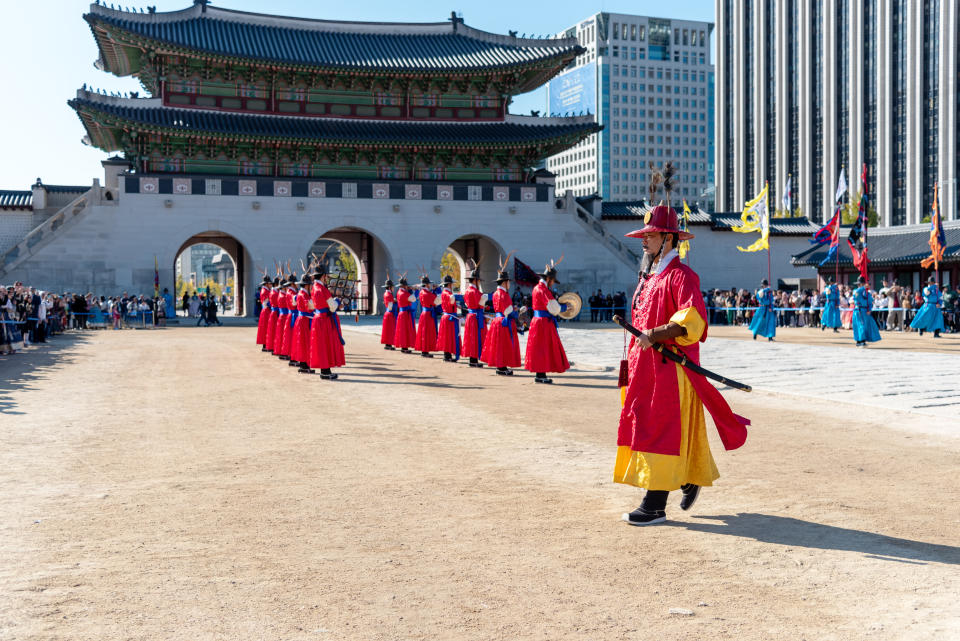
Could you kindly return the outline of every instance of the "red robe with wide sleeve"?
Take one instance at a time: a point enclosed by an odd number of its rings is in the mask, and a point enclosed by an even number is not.
[[[486,295],[481,293],[478,287],[473,284],[469,284],[464,292],[464,303],[468,310],[464,323],[461,356],[478,359],[482,356],[482,346],[486,336],[486,327],[482,311],[486,301]]]
[[[399,310],[394,337],[394,346],[403,349],[408,349],[414,347],[416,336],[412,307],[414,304],[414,296],[413,291],[404,287],[400,287],[397,291],[396,297],[399,306]]]
[[[258,321],[258,326],[256,344],[265,346],[268,326],[268,321],[271,314],[270,298],[271,292],[270,288],[266,287],[261,287],[260,294],[261,309]]]
[[[314,369],[325,369],[342,366],[346,363],[339,318],[331,308],[336,308],[337,302],[329,290],[323,283],[315,282],[312,295],[315,308],[315,315],[311,330],[309,352],[309,366]]]
[[[441,295],[441,305],[443,313],[440,320],[440,324],[437,341],[437,351],[453,354],[459,354],[460,326],[460,321],[457,315],[457,307],[455,298],[452,291],[445,288]]]
[[[642,350],[638,347],[631,349],[629,357],[629,380],[619,424],[618,446],[629,446],[632,451],[676,456],[681,454],[681,408],[676,363],[663,358],[655,349]],[[707,335],[706,314],[698,276],[675,256],[663,271],[649,278],[639,294],[634,296],[633,325],[642,330],[666,325],[675,314],[689,308],[696,310],[705,326],[699,340],[704,341]],[[734,414],[716,388],[704,377],[685,369],[684,373],[705,408],[711,413],[725,448],[734,449],[741,446],[746,439],[749,420]],[[679,348],[675,339],[664,343],[672,349],[680,350],[694,363],[699,364],[699,342]]]
[[[386,345],[392,345],[396,326],[396,311],[395,298],[392,290],[387,289],[384,293],[383,297],[384,305],[384,311],[382,323],[381,338],[380,343]]]
[[[279,290],[277,297],[277,319],[274,336],[273,353],[278,356],[283,354],[284,335],[289,318],[288,314],[284,310],[289,310],[287,301],[286,288],[284,287]]]
[[[434,314],[434,307],[439,301],[439,297],[431,290],[425,289],[421,289],[419,296],[422,311],[418,323],[415,344],[415,350],[422,352],[431,352],[437,350],[437,329]]]
[[[550,372],[565,372],[570,366],[561,341],[559,337],[555,316],[548,311],[549,301],[555,301],[555,297],[542,279],[533,289],[532,296],[532,309],[535,315],[531,320],[524,365],[525,369],[531,372],[543,373]],[[538,315],[538,312],[550,316]]]
[[[298,315],[294,323],[291,351],[291,360],[298,362],[307,362],[309,353],[310,339],[311,318],[305,314],[311,313],[313,306],[310,296],[306,289],[300,289],[295,298],[295,304]]]
[[[289,357],[291,356],[293,341],[293,334],[294,318],[291,313],[284,317],[284,324],[282,350],[282,354]],[[286,308],[289,310],[296,310],[296,293],[289,291],[285,294]]]
[[[502,287],[498,286],[493,295],[493,308],[497,315],[491,322],[487,332],[483,348],[483,361],[492,367],[520,367],[521,363],[519,340],[516,323],[509,317],[513,310],[513,302],[508,292]]]

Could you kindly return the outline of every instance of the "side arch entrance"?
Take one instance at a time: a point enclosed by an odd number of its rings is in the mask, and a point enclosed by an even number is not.
[[[350,227],[339,227],[327,231],[319,236],[308,251],[305,261],[309,262],[313,253],[320,257],[326,251],[325,261],[330,272],[342,271],[347,273],[357,280],[357,288],[352,311],[362,314],[378,314],[379,301],[376,294],[377,290],[378,272],[381,279],[385,279],[390,260],[386,247],[379,239],[363,229]]]

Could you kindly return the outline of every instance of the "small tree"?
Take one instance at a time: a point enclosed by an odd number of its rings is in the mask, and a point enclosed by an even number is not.
[[[452,251],[448,249],[441,258],[441,265],[440,270],[441,274],[441,278],[448,276],[452,278],[456,287],[459,287],[461,275],[461,266],[456,256]]]
[[[853,225],[857,220],[859,216],[859,204],[862,197],[862,190],[858,190],[848,201],[847,203],[841,206],[841,224],[848,225]],[[876,227],[879,219],[877,212],[873,205],[872,201],[868,198],[867,213],[869,227]]]
[[[334,266],[341,272],[346,273],[351,280],[356,280],[358,272],[357,263],[351,252],[343,245],[338,245],[338,255]]]

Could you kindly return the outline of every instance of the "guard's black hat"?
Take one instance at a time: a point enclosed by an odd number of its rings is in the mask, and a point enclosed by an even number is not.
[[[928,283],[935,283],[936,281],[936,279],[934,275],[930,275],[927,280]]]
[[[420,281],[422,286],[423,285],[430,285],[431,283],[429,276],[430,275],[423,275]]]
[[[384,284],[385,289],[386,288],[392,288],[395,286],[394,285],[393,281],[389,278],[387,278]]]
[[[319,278],[328,274],[326,265],[322,264],[323,263],[318,263],[315,268],[314,274],[314,278]]]
[[[763,286],[769,286],[769,281],[766,279],[762,279],[761,284]]]
[[[861,275],[860,277],[859,275],[857,282],[860,284],[866,284],[867,281],[866,278]]]
[[[272,280],[269,276],[265,275],[263,278],[262,282],[265,286],[266,285],[272,284]]]
[[[500,283],[505,282],[511,280],[509,275],[507,271],[500,271],[495,282]]]
[[[401,276],[399,279],[399,285],[403,286],[407,286],[408,282],[405,276]]]
[[[442,281],[444,285],[451,285],[455,282],[450,274],[444,276],[443,281]]]

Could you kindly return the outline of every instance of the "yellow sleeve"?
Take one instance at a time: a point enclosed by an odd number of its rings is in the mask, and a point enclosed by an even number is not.
[[[687,346],[697,343],[703,335],[706,327],[705,322],[694,307],[690,307],[677,311],[668,321],[682,326],[686,330],[686,334],[675,339],[676,343],[681,346]]]

